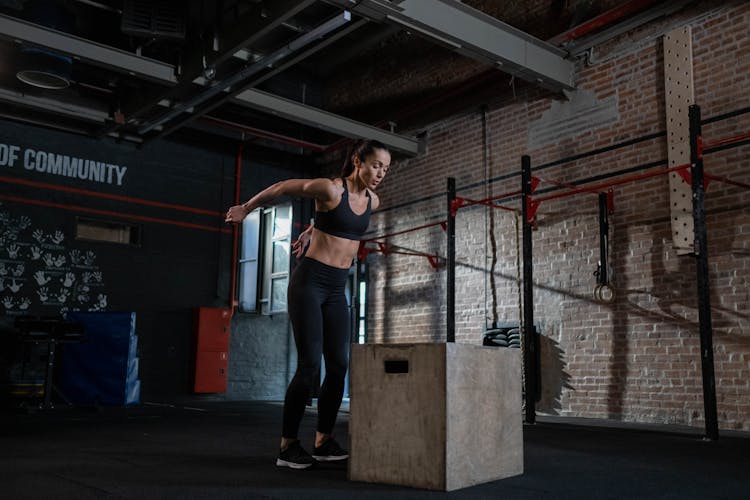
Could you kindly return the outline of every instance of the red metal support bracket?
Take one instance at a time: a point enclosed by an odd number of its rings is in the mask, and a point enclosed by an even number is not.
[[[682,170],[678,170],[677,173],[688,185],[692,185],[692,177],[691,173],[687,168]],[[709,181],[710,177],[706,174],[704,174],[703,181],[703,187],[704,191],[708,190]]]
[[[698,159],[703,159],[705,150],[728,145],[744,141],[750,139],[750,133],[746,133],[735,136],[728,137],[709,143],[704,143],[702,135],[697,136],[696,143]],[[711,175],[704,173],[704,191],[708,190],[709,181],[713,180],[718,182],[722,182],[744,188],[750,188],[750,185],[732,180],[726,177]],[[690,172],[686,169],[677,171],[683,180],[690,185],[692,178]]]
[[[460,197],[455,197],[453,201],[452,199],[451,206],[451,217],[456,217],[458,210],[464,206],[465,206],[465,202],[464,204],[465,199]]]
[[[535,218],[536,213],[542,201],[536,201],[531,198],[527,198],[527,222],[532,225]]]
[[[366,242],[364,241],[360,241],[359,248],[358,247],[357,257],[359,261],[363,261],[367,259],[368,255],[371,253],[371,249],[367,248],[366,246]]]
[[[527,222],[533,225],[537,210],[541,202],[539,201],[535,201],[530,196],[527,200]],[[533,176],[531,178],[531,192],[534,192],[541,182],[540,178]]]
[[[425,255],[425,256],[433,269],[436,270],[440,267],[440,260],[438,256],[434,255]]]

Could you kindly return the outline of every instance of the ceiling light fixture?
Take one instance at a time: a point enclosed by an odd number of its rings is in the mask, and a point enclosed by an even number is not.
[[[67,88],[70,84],[72,68],[72,58],[45,49],[29,47],[21,48],[21,55],[16,76],[21,81],[34,87],[52,90],[59,90]]]

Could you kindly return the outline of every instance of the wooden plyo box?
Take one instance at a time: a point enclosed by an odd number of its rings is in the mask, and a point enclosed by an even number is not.
[[[523,473],[521,354],[519,349],[449,343],[445,344],[352,344],[350,383],[350,441],[349,480],[401,485],[428,489],[450,491]]]

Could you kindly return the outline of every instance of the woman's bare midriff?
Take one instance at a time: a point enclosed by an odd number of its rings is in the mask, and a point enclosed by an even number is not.
[[[357,254],[360,241],[333,236],[316,229],[314,229],[310,245],[306,253],[306,257],[316,260],[330,266],[342,269],[348,269],[351,265]]]

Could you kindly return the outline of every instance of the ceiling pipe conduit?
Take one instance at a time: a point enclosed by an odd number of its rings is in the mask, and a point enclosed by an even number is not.
[[[376,140],[385,144],[392,150],[412,157],[424,151],[424,144],[413,138],[396,134],[319,109],[303,105],[295,101],[277,96],[255,89],[247,89],[238,96],[237,104],[242,104],[251,108],[322,130],[352,138],[369,139]]]
[[[222,47],[218,53],[211,54],[210,65],[216,66],[233,57],[241,59],[248,60],[249,54],[245,50],[277,28],[283,26],[289,29],[289,22],[297,15],[316,3],[316,0],[275,0],[268,5],[265,18],[262,25],[240,23],[238,29],[233,29],[229,35],[220,39],[219,43]]]
[[[192,98],[175,106],[172,110],[155,120],[145,124],[138,129],[139,134],[144,135],[185,112],[192,113],[199,106],[211,98],[224,92],[236,93],[243,90],[234,88],[250,77],[267,68],[271,68],[283,58],[312,42],[323,37],[347,23],[351,20],[351,13],[345,10],[343,13],[335,17],[253,64],[243,69],[231,76],[209,87]]]
[[[173,65],[134,54],[65,33],[0,14],[0,37],[15,42],[26,42],[66,53],[95,66],[126,74],[164,85],[173,86],[178,83]],[[274,115],[281,115],[293,122],[320,129],[345,137],[354,138],[373,138],[408,156],[417,156],[424,146],[415,138],[394,133],[307,105],[253,89],[247,89],[231,99],[234,104],[259,110]],[[105,135],[140,143],[143,139],[127,133],[107,132]],[[46,109],[44,105],[32,104],[34,108]],[[96,121],[103,122],[107,117],[103,116]],[[204,86],[206,81],[195,81]]]
[[[581,38],[593,32],[609,26],[627,16],[638,13],[660,1],[658,0],[632,0],[604,12],[572,28],[549,39],[548,42],[557,45],[561,45]]]
[[[344,29],[341,29],[293,57],[287,59],[282,63],[273,66],[273,70],[265,71],[256,77],[243,82],[243,87],[248,89],[256,87],[265,81],[282,72],[341,38],[349,34],[357,29],[367,22],[366,20],[360,20],[346,26]],[[229,92],[220,99],[215,99],[210,103],[202,107],[199,113],[195,113],[188,117],[182,119],[163,129],[157,137],[166,136],[178,128],[185,126],[198,117],[205,115],[225,102],[235,97],[236,92]],[[164,106],[170,106],[167,102]],[[205,81],[201,83],[205,85]]]
[[[206,86],[208,82],[204,75],[210,74],[221,64],[233,57],[242,60],[246,63],[252,63],[260,59],[246,49],[296,15],[316,2],[316,0],[275,0],[266,13],[267,17],[261,22],[258,18],[244,16],[238,19],[235,27],[223,33],[218,40],[213,41],[219,44],[209,53],[204,46],[196,42],[188,45],[183,51],[185,55],[178,66],[173,68],[178,82],[157,98],[149,98],[131,105],[126,112],[127,120],[121,123],[113,122],[108,123],[97,133],[97,137],[119,131],[125,125],[138,126],[142,118],[165,101],[178,101],[182,95],[193,95],[193,85]]]
[[[236,131],[257,137],[272,140],[279,143],[296,147],[315,152],[322,152],[326,150],[327,146],[299,139],[257,128],[225,120],[210,116],[204,116],[199,119],[202,122],[210,123],[211,125]]]
[[[563,37],[568,32],[567,38],[572,36],[570,43],[564,47],[572,56],[577,56],[598,45],[662,17],[670,15],[680,10],[696,0],[677,0],[666,2],[651,2],[644,0],[633,0],[627,4],[606,12],[595,18],[558,36]]]

